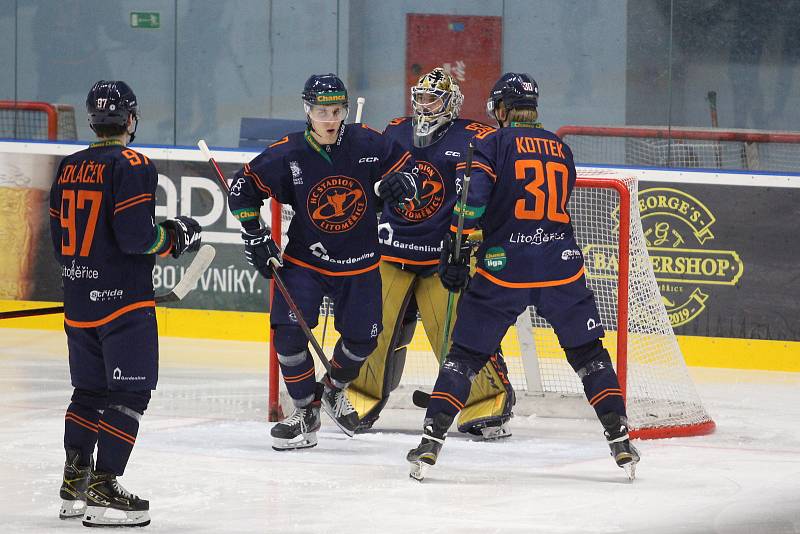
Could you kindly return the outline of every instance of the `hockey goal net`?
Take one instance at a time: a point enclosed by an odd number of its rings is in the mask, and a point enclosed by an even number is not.
[[[68,105],[40,102],[12,101],[1,100],[0,105],[0,138],[30,140],[73,140],[77,139],[74,108]]]
[[[594,292],[606,333],[604,343],[615,361],[634,436],[648,438],[700,435],[713,432],[715,425],[704,408],[690,376],[667,315],[650,262],[639,217],[636,178],[620,178],[609,170],[579,175],[569,206],[578,241],[584,252],[588,284]],[[549,324],[531,308],[521,315],[503,342],[509,377],[518,395],[514,411],[517,415],[589,416],[593,414],[585,398],[581,383],[568,363]],[[427,342],[420,322],[413,342],[409,348],[400,388],[392,393],[388,407],[410,406],[410,395],[415,387],[430,391],[438,371],[438,364]],[[288,208],[274,209],[273,228],[281,225],[284,244],[291,212]],[[337,338],[331,322],[323,338],[321,323],[314,332],[329,354]],[[270,413],[275,414],[280,403],[278,392],[282,385],[270,389]],[[279,373],[273,347],[270,383],[277,386]],[[335,306],[326,299],[320,314],[335,313]]]
[[[621,127],[568,125],[559,129],[557,133],[572,149],[576,162],[584,164],[599,164],[666,167],[797,172],[800,167],[800,133],[756,130],[695,128],[684,127],[626,126]]]

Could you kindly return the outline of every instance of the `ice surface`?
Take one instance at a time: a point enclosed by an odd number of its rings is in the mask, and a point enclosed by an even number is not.
[[[636,442],[643,456],[634,484],[612,463],[598,421],[523,417],[512,419],[513,438],[498,443],[478,443],[451,432],[439,461],[422,484],[409,479],[405,453],[418,442],[423,411],[387,409],[372,432],[349,439],[325,418],[317,447],[303,452],[278,452],[271,450],[266,417],[266,384],[262,345],[164,338],[160,382],[142,426],[126,475],[120,480],[126,488],[151,501],[152,531],[175,533],[258,532],[482,533],[507,532],[576,533],[800,533],[800,374],[725,370],[691,369],[701,396],[718,427],[711,436]],[[82,530],[79,522],[58,520],[58,491],[63,461],[63,415],[71,394],[62,333],[0,329],[0,514],[0,532],[54,532]]]

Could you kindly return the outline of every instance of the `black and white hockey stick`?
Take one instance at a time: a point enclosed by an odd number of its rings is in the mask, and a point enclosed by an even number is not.
[[[200,278],[210,265],[214,258],[215,254],[215,248],[207,244],[201,247],[196,254],[191,263],[187,268],[178,284],[168,293],[161,295],[156,295],[155,300],[156,304],[160,304],[179,301],[183,299],[196,285]],[[0,312],[0,319],[9,319],[63,313],[64,305],[51,307]]]
[[[365,97],[358,97],[357,100],[357,106],[355,119],[354,123],[361,123],[362,121],[362,115],[363,107],[365,103]]]
[[[463,180],[457,226],[455,238],[454,259],[457,263],[459,260],[460,250],[463,233],[463,228],[469,188],[471,177],[471,171],[474,149],[474,144],[470,140],[467,151],[465,170]],[[454,292],[449,291],[442,341],[440,366],[446,357],[449,338],[449,333],[452,317],[452,311],[454,300]],[[430,398],[430,394],[421,390],[415,390],[412,395],[412,401],[414,405],[423,408],[427,408]]]
[[[299,308],[288,291],[278,271],[279,266],[270,261],[273,275],[273,280],[287,303],[291,311],[295,316],[299,325],[314,349],[318,358],[329,374],[331,371],[331,365],[304,318]],[[230,188],[228,182],[219,166],[212,156],[205,140],[198,140],[198,147],[214,170],[223,190],[227,193]]]

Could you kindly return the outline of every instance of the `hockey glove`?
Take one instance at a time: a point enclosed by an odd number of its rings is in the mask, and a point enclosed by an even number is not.
[[[382,200],[392,206],[399,205],[412,200],[417,196],[417,188],[413,173],[408,173],[398,172],[390,175],[378,182],[377,193]]]
[[[171,246],[170,253],[174,259],[187,252],[195,252],[200,248],[201,242],[201,233],[202,229],[199,223],[195,220],[191,218],[183,216],[179,216],[173,219],[168,219],[160,224],[166,229],[170,238]]]
[[[455,236],[448,232],[445,236],[442,243],[442,249],[438,269],[439,276],[442,284],[449,291],[456,292],[466,288],[470,278],[469,272],[470,268],[471,246],[466,239],[462,241],[457,262],[454,257],[455,241]]]
[[[279,267],[283,266],[280,256],[280,250],[272,238],[268,228],[261,228],[250,233],[243,229],[241,234],[245,247],[245,256],[249,264],[255,268],[261,275],[268,279],[272,279],[273,273],[272,266]]]

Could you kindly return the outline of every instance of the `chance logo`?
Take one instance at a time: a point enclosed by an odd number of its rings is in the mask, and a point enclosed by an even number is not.
[[[704,311],[712,289],[717,286],[735,286],[744,272],[744,264],[736,251],[716,249],[711,242],[715,237],[711,228],[717,219],[707,207],[696,198],[679,190],[668,188],[651,188],[639,192],[638,201],[644,235],[651,263],[670,322],[673,327],[682,326],[692,321]],[[589,278],[616,277],[619,267],[616,249],[608,245],[588,245],[583,249]],[[640,265],[630,264],[631,273],[645,267]],[[614,215],[618,221],[618,211]]]
[[[355,179],[340,175],[327,177],[312,188],[308,195],[307,202],[308,215],[313,224],[322,231],[328,233],[343,233],[354,227],[367,211],[367,198],[361,184]]]
[[[507,265],[507,257],[505,251],[502,247],[491,247],[486,252],[484,256],[484,264],[487,269],[494,272],[502,270]]]
[[[417,161],[417,166],[421,179],[422,187],[418,198],[404,204],[403,208],[394,207],[395,211],[405,219],[412,222],[418,222],[432,217],[441,207],[444,203],[445,189],[442,178],[435,166],[428,162],[424,161]]]

